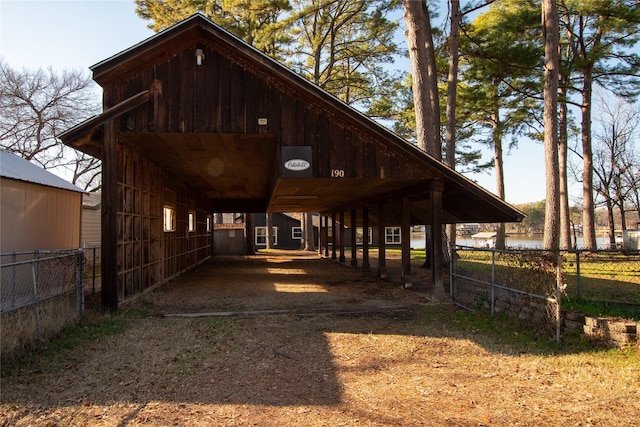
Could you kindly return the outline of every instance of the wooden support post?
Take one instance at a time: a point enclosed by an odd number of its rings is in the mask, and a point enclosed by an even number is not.
[[[117,154],[117,139],[118,131],[116,122],[112,120],[107,120],[104,125],[102,168],[102,176],[101,217],[102,224],[101,233],[102,277],[101,275],[102,286],[101,297],[103,309],[115,312],[118,308],[118,292],[117,249],[118,245],[117,212],[118,189],[117,184],[118,159]]]
[[[339,215],[340,215],[340,229],[339,233],[340,237],[340,249],[339,262],[344,263],[345,261],[345,232],[344,215],[344,211],[341,211]]]
[[[402,238],[401,249],[402,253],[401,272],[401,282],[404,288],[408,288],[412,286],[411,273],[411,269],[410,238],[406,238],[410,235],[410,202],[407,196],[402,196],[402,209],[401,216],[402,214],[401,233]]]
[[[337,240],[336,227],[336,214],[334,211],[332,214],[332,246],[331,244],[332,250],[332,254],[331,256],[332,260],[336,260],[337,256],[336,251],[336,246],[338,239]]]
[[[370,272],[369,251],[369,220],[368,207],[364,206],[362,211],[363,231],[363,249],[362,272]]]
[[[324,242],[324,256],[327,257],[329,256],[329,241],[328,236],[329,226],[328,221],[329,223],[329,217],[326,215],[324,215],[324,219],[325,223],[323,240]]]
[[[319,214],[319,219],[318,226],[319,224],[318,231],[318,248],[317,248],[319,257],[322,257],[323,253],[323,215]]]
[[[442,219],[442,194],[444,186],[442,180],[434,180],[430,194],[431,198],[431,232],[432,239],[431,243],[432,249],[432,265],[431,269],[432,275],[432,283],[431,300],[438,303],[444,299],[443,262],[442,242],[443,238]]]
[[[380,280],[383,280],[387,278],[386,260],[386,244],[385,221],[385,207],[384,202],[380,202],[378,206],[378,239],[379,243],[378,256],[378,271],[377,275]]]
[[[274,245],[273,224],[273,218],[271,213],[267,213],[265,214],[266,236],[266,249],[273,249]]]
[[[351,222],[350,226],[351,234],[351,267],[357,267],[357,245],[356,241],[357,237],[356,235],[357,215],[356,210],[352,208],[351,213]]]
[[[255,226],[254,217],[252,213],[245,213],[245,236],[246,234],[245,243],[245,255],[254,255],[256,251],[255,242]]]

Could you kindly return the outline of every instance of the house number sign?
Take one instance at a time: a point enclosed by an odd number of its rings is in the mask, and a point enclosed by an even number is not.
[[[343,178],[345,177],[345,173],[344,169],[331,169],[331,177],[334,178]]]

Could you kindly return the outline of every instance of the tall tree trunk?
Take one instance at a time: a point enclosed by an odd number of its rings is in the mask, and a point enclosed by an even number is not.
[[[626,214],[624,204],[627,197],[623,188],[620,169],[618,169],[618,173],[614,176],[614,180],[615,186],[614,190],[616,194],[614,202],[614,206],[618,208],[620,212],[620,225],[622,230],[626,230]]]
[[[450,0],[451,10],[451,25],[449,41],[449,68],[447,84],[446,123],[446,154],[445,161],[448,166],[455,170],[456,162],[455,156],[456,146],[456,107],[459,58],[459,35],[461,14],[460,9],[459,0]],[[447,234],[449,238],[450,251],[456,244],[456,231],[455,224],[447,224]]]
[[[614,208],[614,204],[612,199],[610,195],[605,196],[605,203],[607,211],[609,236],[609,244],[610,248],[615,248],[615,229]]]
[[[404,18],[406,25],[405,35],[407,40],[412,74],[414,105],[416,120],[416,136],[418,146],[429,154],[440,160],[442,157],[439,130],[440,125],[437,88],[437,77],[434,46],[432,36],[428,10],[425,1],[403,0]]]
[[[459,0],[450,0],[451,8],[451,27],[449,41],[449,68],[447,82],[446,123],[446,153],[445,162],[449,166],[455,170],[456,132],[456,109],[459,57],[459,30],[461,18]]]
[[[427,83],[432,115],[428,123],[430,127],[429,144],[427,147],[427,153],[439,160],[442,160],[442,150],[440,112],[437,66],[437,60],[435,52],[435,48],[429,14],[425,1],[423,4],[426,12],[426,18],[424,24],[425,28],[426,42],[425,48],[427,55]]]
[[[405,34],[409,51],[412,75],[417,145],[428,154],[439,160],[442,160],[442,149],[440,135],[440,119],[436,59],[429,13],[427,8],[426,1],[403,0],[404,19],[406,24]],[[432,251],[429,235],[429,226],[425,224],[425,247],[426,257],[423,267],[429,268]]]
[[[618,207],[620,212],[621,222],[621,230],[626,230],[627,228],[626,213],[623,202],[618,205]]]
[[[492,115],[491,119],[493,126],[494,164],[495,162],[496,186],[496,194],[500,199],[505,200],[504,172],[503,163],[502,132],[502,126],[499,111],[495,111]],[[505,227],[504,223],[498,223],[496,226],[496,232],[495,247],[498,249],[505,249]]]
[[[568,76],[563,75],[560,77],[559,90],[559,148],[558,152],[559,164],[559,187],[560,191],[559,198],[560,230],[560,236],[559,249],[568,249],[573,248],[571,237],[571,227],[568,185],[568,110],[566,101],[568,80]]]
[[[544,123],[544,147],[546,182],[545,222],[543,248],[547,250],[557,250],[559,246],[560,219],[559,212],[559,170],[558,147],[559,149],[557,116],[558,106],[559,64],[558,48],[559,44],[559,26],[556,0],[542,0],[542,20],[545,54],[544,111],[543,115]]]
[[[597,250],[595,227],[595,208],[593,190],[593,158],[591,136],[591,103],[592,101],[593,67],[589,64],[583,71],[583,80],[581,114],[582,114],[581,133],[583,161],[583,171],[582,175],[583,183],[583,245],[586,250]]]

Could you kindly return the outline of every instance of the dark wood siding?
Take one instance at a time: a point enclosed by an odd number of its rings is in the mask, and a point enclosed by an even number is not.
[[[134,149],[118,143],[118,156],[117,245],[117,279],[118,299],[122,300],[138,293],[147,288],[163,282],[207,258],[211,255],[212,234],[207,229],[207,217],[211,226],[211,208],[207,199],[198,193],[187,184],[169,173]],[[176,219],[175,231],[164,232],[163,211],[165,205],[175,209]],[[188,220],[189,210],[195,213],[196,224],[194,232],[188,231]]]
[[[275,86],[261,75],[256,75],[204,43],[206,58],[202,66],[196,67],[192,47],[168,57],[162,62],[152,64],[127,78],[121,79],[105,89],[105,98],[111,106],[150,87],[153,102],[145,104],[121,117],[120,128],[122,132],[146,132],[247,134],[265,133],[278,135],[280,144],[286,146],[306,145],[313,147],[315,177],[331,178],[331,169],[344,170],[345,178],[425,179],[424,170],[415,167],[415,160],[385,146],[380,140],[367,134],[366,129],[358,129],[341,117],[326,114],[323,107],[299,98],[285,88]],[[258,125],[258,119],[267,119],[267,125]]]
[[[292,239],[292,231],[293,227],[300,227],[300,221],[285,214],[273,213],[272,216],[273,222],[273,226],[278,228],[278,234],[277,245],[273,247],[276,249],[300,249],[301,245],[301,239]],[[266,226],[266,214],[254,214],[254,226],[258,227],[262,227]],[[258,249],[264,248],[264,246],[258,246]]]

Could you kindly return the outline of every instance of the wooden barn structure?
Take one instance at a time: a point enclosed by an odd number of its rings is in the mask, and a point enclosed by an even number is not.
[[[63,133],[62,141],[103,161],[102,223],[102,255],[103,305],[115,311],[118,302],[144,289],[166,281],[209,257],[212,249],[211,212],[316,212],[333,218],[334,236],[356,226],[397,225],[408,231],[411,224],[427,224],[439,231],[443,223],[520,221],[523,215],[500,199],[298,75],[214,24],[199,13],[91,67],[94,79],[103,89],[103,113]],[[434,233],[433,299],[442,299],[441,235]],[[408,243],[403,245],[405,281],[410,281]],[[384,246],[378,271],[384,277]],[[366,255],[362,267],[368,268]]]

